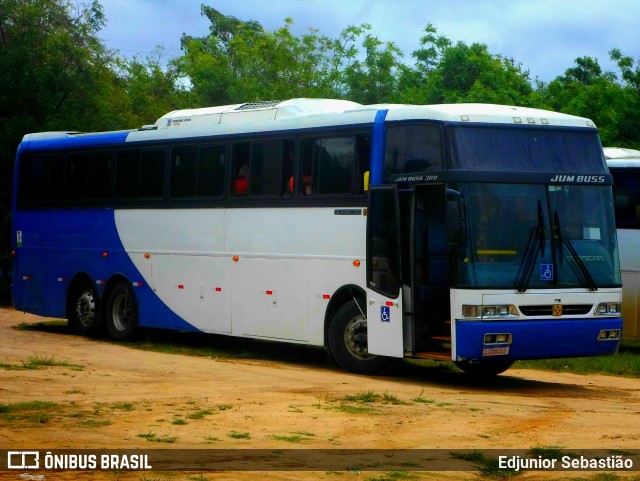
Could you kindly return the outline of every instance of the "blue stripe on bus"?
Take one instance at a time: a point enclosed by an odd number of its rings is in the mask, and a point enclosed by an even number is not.
[[[370,180],[370,186],[380,185],[382,181],[382,177],[384,161],[384,134],[385,136],[384,124],[388,109],[377,111],[374,122],[371,145]]]
[[[53,150],[60,150],[74,148],[99,147],[101,146],[110,147],[119,144],[125,143],[130,131],[118,131],[114,132],[85,134],[69,135],[54,138],[33,140],[29,139],[20,145],[19,153]]]
[[[43,212],[23,211],[13,229],[22,233],[22,246],[16,247],[16,255],[14,259],[14,304],[17,309],[48,317],[66,317],[66,303],[67,291],[74,276],[79,273],[85,273],[90,276],[101,299],[107,282],[115,275],[121,275],[131,282],[141,282],[141,286],[133,288],[138,301],[139,326],[191,331],[199,331],[176,314],[162,302],[135,266],[120,241],[115,222],[115,215],[113,209],[78,209],[62,210],[53,209]]]
[[[502,359],[540,359],[605,355],[616,354],[620,341],[597,341],[600,330],[622,329],[623,323],[621,317],[609,318],[602,318],[516,321],[456,321],[456,349],[457,359],[495,360]],[[483,356],[483,347],[500,347],[500,345],[484,345],[484,335],[489,334],[508,333],[513,336],[508,355]]]

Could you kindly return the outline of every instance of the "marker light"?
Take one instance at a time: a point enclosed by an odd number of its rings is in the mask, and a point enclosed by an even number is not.
[[[149,259],[150,257],[150,253],[145,253],[144,255],[145,259]]]
[[[108,251],[107,253],[106,251],[102,253],[102,257],[105,258],[107,258],[109,254],[108,255]]]
[[[354,260],[353,262],[353,266],[358,267],[359,267],[361,263],[360,262],[359,260]]]
[[[239,257],[236,255],[232,257],[232,259],[234,262],[238,262],[239,261]]]

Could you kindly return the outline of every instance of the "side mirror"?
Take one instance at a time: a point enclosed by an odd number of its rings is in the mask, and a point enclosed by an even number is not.
[[[447,225],[448,241],[451,247],[455,247],[465,241],[465,233],[464,224],[465,214],[464,199],[461,193],[451,189],[446,189],[446,219]]]

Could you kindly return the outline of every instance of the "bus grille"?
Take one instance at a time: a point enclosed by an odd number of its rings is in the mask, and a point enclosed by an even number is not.
[[[529,306],[518,306],[524,316],[549,316],[553,315],[553,305],[533,305]],[[585,315],[589,313],[593,306],[591,305],[562,305],[562,316],[579,315]]]

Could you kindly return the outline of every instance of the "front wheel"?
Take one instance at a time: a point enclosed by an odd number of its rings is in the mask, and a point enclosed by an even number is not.
[[[477,362],[463,361],[456,361],[455,363],[457,367],[466,373],[478,377],[492,377],[501,374],[510,368],[515,361],[511,360],[498,360],[496,361]]]
[[[361,374],[379,374],[390,368],[396,359],[368,353],[367,322],[366,318],[355,300],[351,300],[340,308],[333,317],[329,330],[329,350],[338,364],[346,370]]]
[[[138,317],[136,301],[132,289],[128,284],[120,283],[115,286],[109,294],[106,311],[106,325],[110,338],[121,341],[132,339],[138,324]]]

